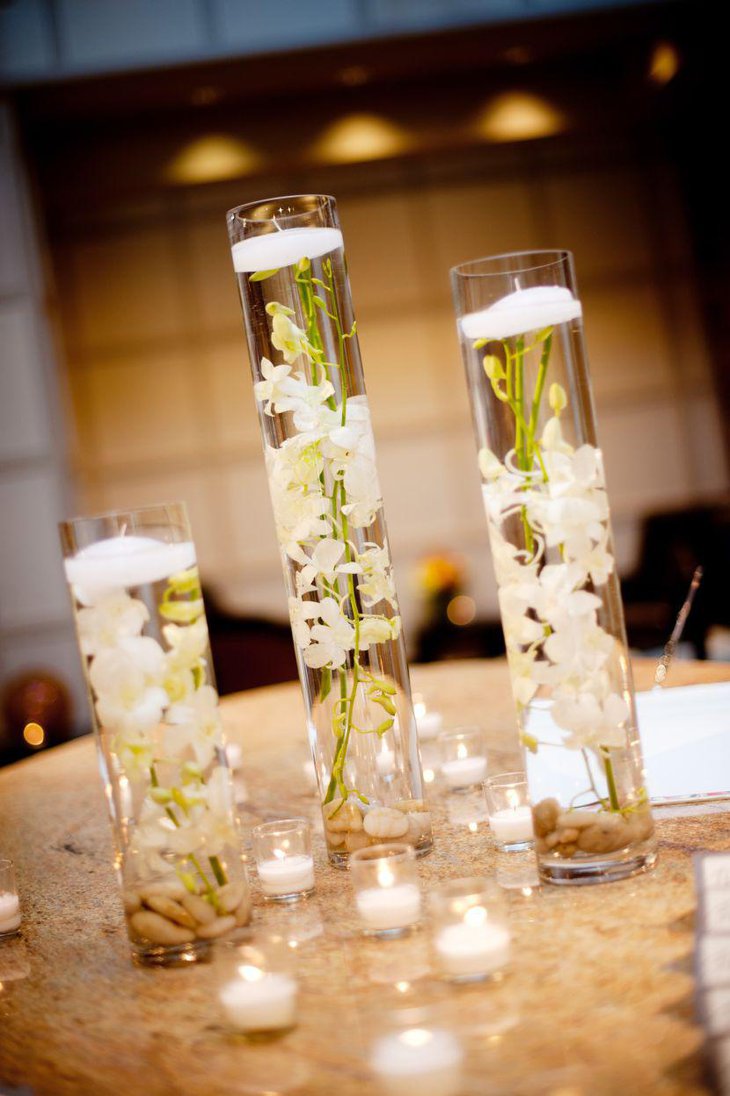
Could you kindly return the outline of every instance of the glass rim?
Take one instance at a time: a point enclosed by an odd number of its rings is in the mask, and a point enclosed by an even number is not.
[[[133,507],[119,508],[96,512],[91,514],[81,514],[58,521],[59,528],[74,526],[80,523],[121,518],[128,515],[135,515],[160,511],[165,511],[175,508],[180,508],[188,519],[187,506],[184,501],[168,501]]]
[[[493,788],[494,787],[509,787],[518,784],[527,784],[527,777],[526,773],[514,771],[516,772],[509,772],[499,773],[487,778],[483,783],[485,787]]]
[[[252,828],[251,832],[252,836],[273,836],[290,833],[295,830],[303,829],[304,831],[311,830],[311,823],[308,819],[301,817],[295,817],[261,823]]]
[[[374,862],[385,859],[397,859],[403,861],[415,860],[415,850],[413,845],[405,842],[394,842],[388,844],[382,843],[353,851],[350,855],[350,863],[356,863],[360,864]]]
[[[489,893],[493,892],[497,885],[494,880],[486,876],[473,875],[444,881],[433,886],[429,893],[429,898],[450,898],[475,896],[484,892]]]
[[[281,214],[281,219],[291,220],[297,218],[311,216],[311,214],[325,209],[336,203],[335,198],[330,195],[312,192],[289,195],[284,195],[247,202],[229,209],[226,214],[226,220],[230,222],[236,221],[246,223],[263,225],[275,221],[276,215],[245,216],[246,211],[264,210],[268,207],[273,207],[280,203],[287,203],[307,201],[311,203],[311,207],[299,211]]]
[[[501,253],[459,263],[449,269],[452,278],[502,278],[561,266],[566,264],[571,265],[572,253],[569,249],[554,248],[552,249],[529,249],[518,251]],[[504,269],[487,269],[488,265],[507,261],[513,259],[517,265]],[[541,262],[539,258],[548,256],[552,257]]]
[[[440,732],[437,736],[437,741],[450,741],[450,740],[473,735],[478,735],[483,738],[486,738],[486,731],[484,727],[478,724],[466,725],[457,727],[448,728]]]

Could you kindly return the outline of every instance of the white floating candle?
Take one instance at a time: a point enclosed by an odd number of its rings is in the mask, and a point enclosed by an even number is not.
[[[358,912],[365,928],[374,931],[386,931],[406,928],[419,921],[421,910],[421,892],[415,883],[402,883],[387,887],[372,887],[356,892],[356,903]]]
[[[495,840],[500,844],[507,845],[533,841],[533,834],[532,811],[528,805],[514,807],[508,807],[489,814],[489,825]]]
[[[312,259],[317,258],[343,247],[343,235],[338,229],[319,227],[303,227],[285,229],[250,237],[233,245],[232,250],[234,270],[239,273],[251,273],[270,270],[275,270],[295,264],[305,257]]]
[[[453,1096],[460,1091],[462,1070],[463,1053],[457,1040],[448,1032],[438,1029],[413,1028],[405,1031],[384,1036],[374,1046],[371,1059],[371,1068],[377,1076],[383,1091],[389,1096],[412,1096],[415,1089],[419,1096]]]
[[[434,946],[439,964],[444,973],[454,978],[483,977],[503,968],[509,960],[510,935],[508,930],[501,925],[493,924],[488,921],[481,923],[469,923],[465,921],[444,926],[435,937]]]
[[[475,340],[482,338],[498,340],[559,324],[582,317],[582,303],[574,297],[568,288],[556,286],[535,286],[508,294],[486,309],[464,315],[460,321],[461,329],[466,339]]]
[[[20,909],[18,895],[6,892],[0,893],[0,934],[15,932],[20,927],[21,921]]]
[[[220,999],[229,1022],[238,1030],[244,1032],[260,1032],[286,1029],[294,1026],[296,1018],[296,1007],[297,985],[293,978],[283,973],[262,971],[252,966],[240,966],[239,971],[240,977],[226,984],[221,990]]]
[[[65,560],[65,571],[68,582],[79,590],[83,596],[95,595],[105,590],[135,587],[160,581],[191,567],[197,562],[193,542],[167,543],[153,538],[131,535],[109,538],[92,544]]]
[[[257,868],[263,892],[267,896],[278,897],[306,892],[315,888],[313,857],[302,854],[296,854],[267,860],[258,863]]]
[[[487,770],[487,757],[480,755],[475,755],[464,757],[458,757],[442,763],[441,770],[444,779],[449,789],[460,789],[481,783],[485,778]]]

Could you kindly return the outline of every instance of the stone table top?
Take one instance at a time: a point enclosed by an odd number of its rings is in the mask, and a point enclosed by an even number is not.
[[[322,837],[316,840],[317,890],[309,900],[288,908],[266,906],[255,888],[254,932],[275,932],[288,941],[301,985],[299,1026],[278,1040],[252,1045],[228,1033],[217,1002],[221,973],[216,963],[166,970],[138,968],[130,959],[113,868],[110,830],[92,741],[85,738],[0,771],[0,854],[16,861],[24,919],[20,936],[0,942],[0,1090],[51,1096],[294,1094],[365,1096],[375,1090],[367,1069],[368,1046],[395,1003],[457,1026],[467,1054],[464,1093],[470,1096],[668,1096],[703,1093],[702,1033],[693,1023],[691,956],[694,905],[691,856],[695,850],[730,848],[730,812],[659,820],[660,860],[654,873],[602,886],[574,888],[524,886],[508,889],[514,944],[512,966],[501,981],[469,987],[444,987],[431,976],[425,930],[397,941],[367,941],[356,933],[349,876],[327,865]],[[224,709],[229,738],[243,745],[246,796],[241,805],[245,831],[261,820],[293,813],[319,817],[302,769],[306,755],[301,698],[295,683],[227,698]],[[448,663],[413,669],[413,684],[450,724],[480,721],[488,730],[492,771],[511,767],[517,759],[506,666],[501,661]],[[418,864],[424,889],[439,880],[476,873],[497,875],[502,883],[525,866],[525,858],[494,851],[483,819],[461,797],[434,801],[436,849]],[[730,665],[676,663],[669,684],[730,680]],[[649,686],[653,665],[636,664],[638,686]]]

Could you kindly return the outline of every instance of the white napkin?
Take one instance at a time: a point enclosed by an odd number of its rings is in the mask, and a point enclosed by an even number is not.
[[[644,755],[648,790],[653,801],[730,796],[730,682],[652,690],[636,694],[638,719]]]

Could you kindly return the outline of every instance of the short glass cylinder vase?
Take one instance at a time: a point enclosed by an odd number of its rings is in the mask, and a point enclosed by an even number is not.
[[[250,901],[232,786],[224,745],[196,556],[184,506],[175,504],[73,520],[60,525],[66,570],[96,736],[100,766],[112,824],[128,934],[136,961],[157,964],[194,961],[205,953],[214,939],[231,936],[250,919]]]
[[[344,867],[351,852],[375,843],[409,841],[420,855],[432,846],[430,815],[425,807],[415,719],[375,458],[375,448],[345,261],[344,246],[333,198],[307,194],[254,203],[231,210],[227,218],[233,261],[241,298],[275,520],[289,602],[289,610],[331,862]]]
[[[555,883],[589,883],[621,878],[653,866],[656,858],[654,827],[645,784],[619,584],[616,572],[601,450],[597,447],[594,408],[583,336],[582,309],[568,251],[507,254],[463,264],[451,271],[458,332],[465,365],[479,452],[478,462],[521,742],[525,750],[537,852],[542,879]]]

